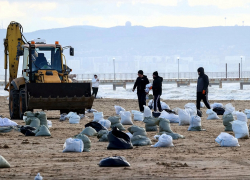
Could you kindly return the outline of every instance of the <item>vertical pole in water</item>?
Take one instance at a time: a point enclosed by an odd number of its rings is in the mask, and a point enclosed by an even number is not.
[[[179,78],[179,56],[178,58],[178,80]]]
[[[226,79],[227,77],[227,62],[226,64]]]
[[[240,62],[239,64],[239,79],[240,77]]]
[[[114,71],[114,81],[116,79],[115,76],[115,58],[113,58]]]
[[[242,55],[241,57],[241,79],[242,77]]]

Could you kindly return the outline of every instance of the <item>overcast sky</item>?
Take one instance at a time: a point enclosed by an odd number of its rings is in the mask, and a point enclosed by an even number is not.
[[[140,25],[148,27],[157,26],[169,26],[192,27],[223,26],[233,26],[237,25],[242,26],[244,20],[245,27],[250,25],[250,0],[0,0],[0,27],[6,28],[10,21],[16,21],[22,24],[25,32],[35,31],[41,29],[46,29],[64,27],[78,25],[89,25],[103,27],[109,27],[121,25],[124,25],[126,21],[130,21],[134,25]]]

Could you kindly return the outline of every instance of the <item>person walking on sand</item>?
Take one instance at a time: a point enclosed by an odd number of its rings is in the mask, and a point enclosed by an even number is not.
[[[141,70],[139,70],[138,73],[138,77],[135,82],[134,84],[133,91],[132,89],[133,93],[137,87],[137,94],[138,98],[139,108],[141,112],[144,112],[144,108],[143,105],[146,105],[146,94],[145,89],[147,84],[149,84],[149,80],[148,80],[147,76],[143,75],[143,71]]]
[[[95,95],[95,99],[96,98],[99,86],[99,79],[97,75],[94,75],[94,78],[92,80],[92,96]]]
[[[162,84],[163,78],[159,76],[157,71],[156,70],[153,74],[153,79],[154,79],[152,87],[154,99],[154,113],[157,113],[157,108],[161,113],[162,111],[162,109],[160,101],[160,97],[162,94]]]
[[[208,109],[211,109],[208,99],[208,90],[209,80],[208,76],[204,73],[204,69],[203,67],[199,67],[197,71],[199,76],[197,82],[197,98],[196,102],[197,110],[200,110],[200,103],[202,99],[204,103]]]

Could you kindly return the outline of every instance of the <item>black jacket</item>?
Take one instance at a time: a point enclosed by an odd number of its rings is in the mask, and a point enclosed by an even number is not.
[[[141,78],[139,77],[137,78],[133,88],[134,90],[137,86],[137,93],[140,92],[145,92],[146,85],[149,84],[149,80],[148,80],[147,76],[143,75],[143,77]]]
[[[163,78],[159,76],[157,76],[156,78],[155,76],[152,87],[153,91],[153,95],[161,95],[162,93],[162,84]]]
[[[199,79],[198,77],[197,84],[197,92],[202,92],[204,89],[207,93],[208,91],[209,80],[208,76],[204,73],[204,68],[200,67],[199,69],[198,67],[198,72],[200,72]]]

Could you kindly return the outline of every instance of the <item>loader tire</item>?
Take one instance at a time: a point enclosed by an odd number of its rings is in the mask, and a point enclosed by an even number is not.
[[[20,89],[19,96],[19,118],[22,119],[23,119],[23,116],[26,111],[26,105],[25,94],[25,90],[24,89]]]
[[[19,119],[19,91],[14,89],[12,89],[11,91],[10,89],[9,105],[10,118],[13,119]]]

